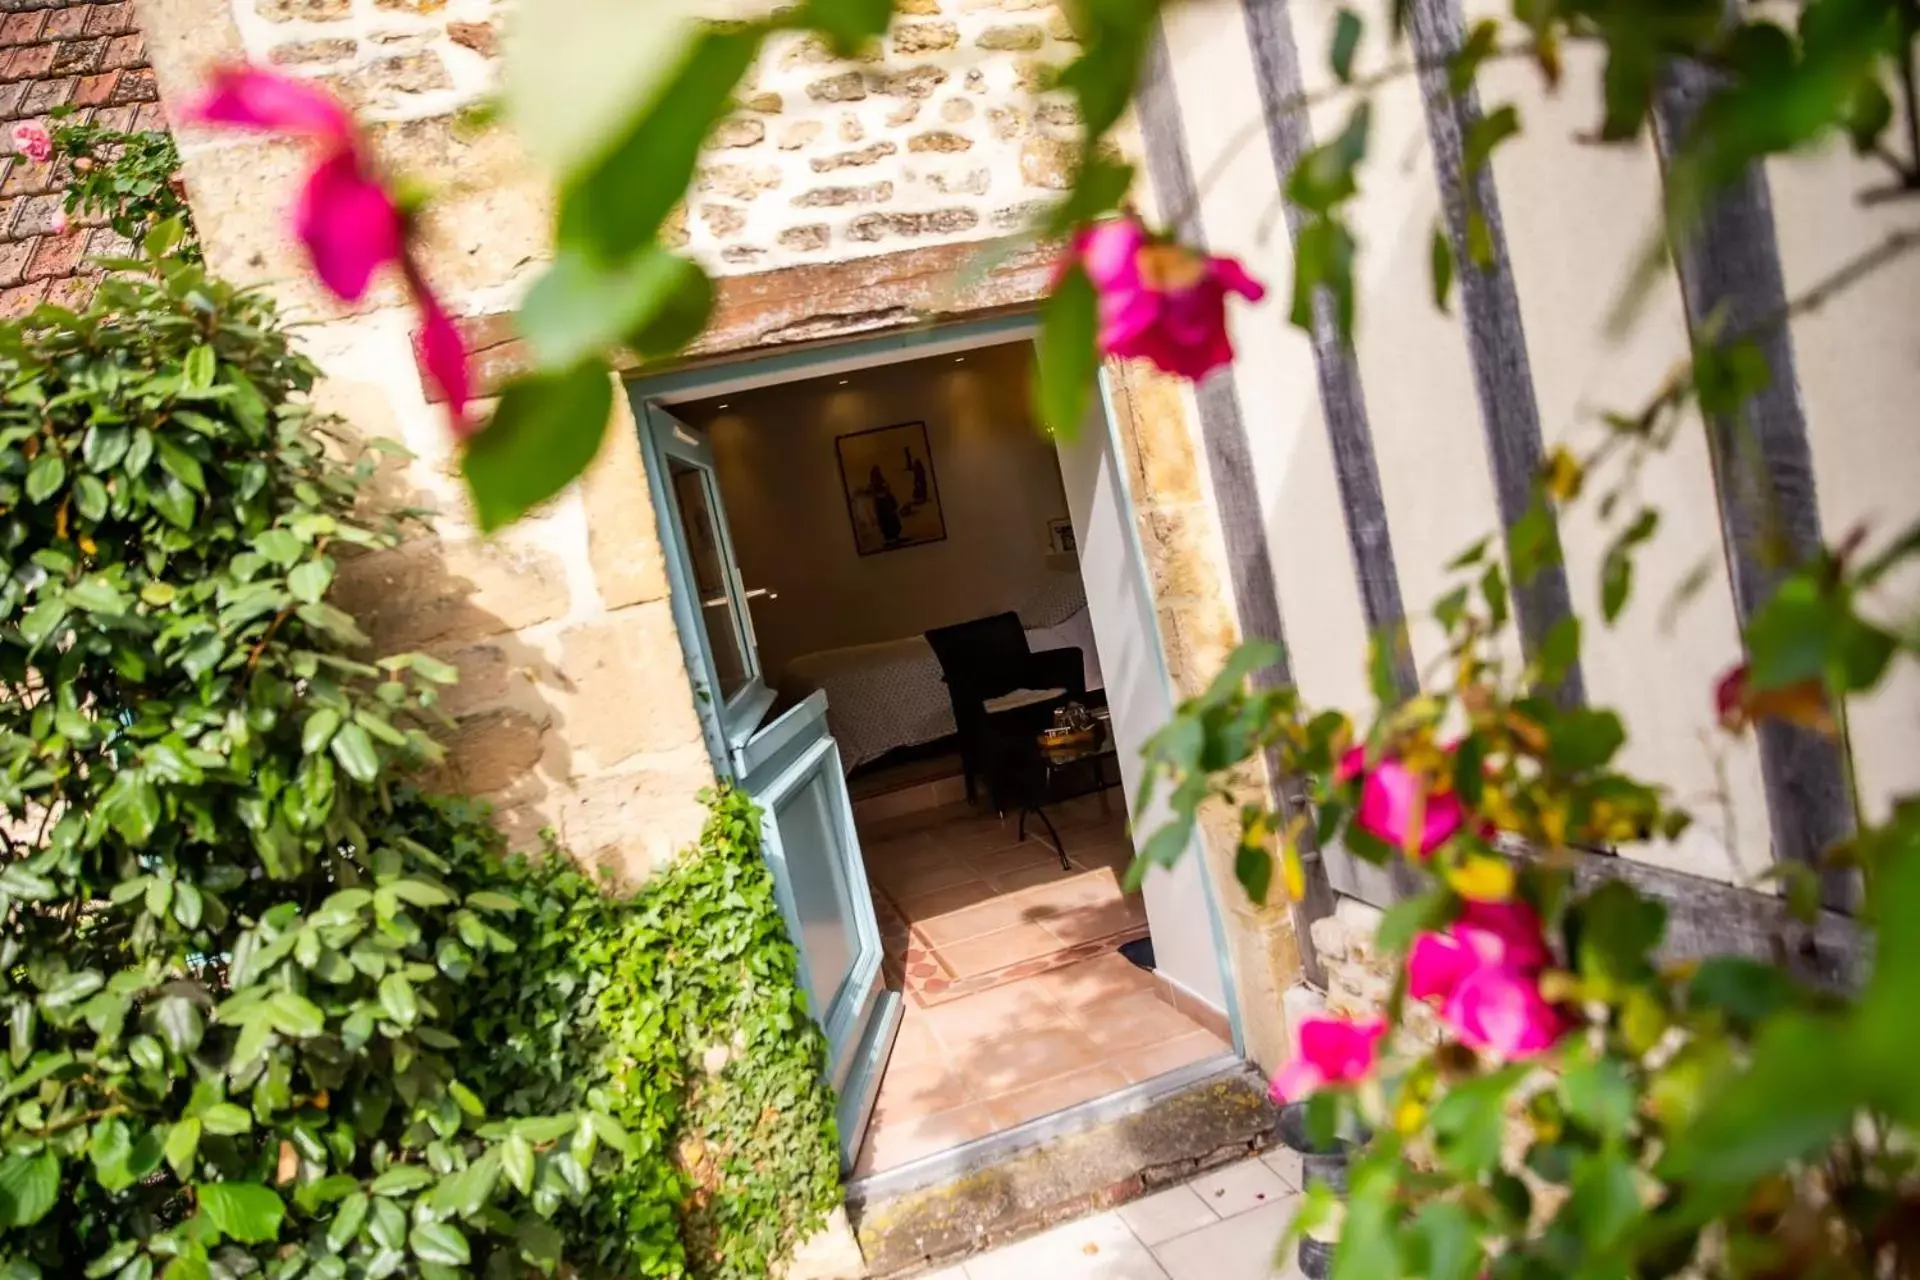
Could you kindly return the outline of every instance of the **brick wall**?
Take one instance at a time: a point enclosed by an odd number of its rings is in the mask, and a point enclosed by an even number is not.
[[[1078,121],[1071,100],[1036,93],[1050,68],[1071,60],[1074,36],[1062,13],[1038,0],[913,0],[886,41],[858,61],[838,61],[819,39],[789,32],[775,38],[741,92],[742,110],[717,130],[685,211],[677,216],[668,237],[723,273],[860,257],[921,244],[997,236],[1025,225],[1041,200],[1066,188]],[[327,83],[371,122],[417,121],[446,114],[480,97],[492,84],[503,18],[499,0],[234,0],[234,22],[248,56]]]
[[[0,316],[19,316],[44,300],[72,306],[86,302],[98,273],[87,263],[90,257],[125,253],[126,244],[95,219],[77,218],[67,234],[55,234],[56,219],[65,204],[60,162],[42,165],[11,152],[10,132],[14,124],[28,119],[52,124],[48,113],[63,105],[77,109],[75,117],[125,132],[166,128],[143,38],[136,28],[132,3],[92,4],[58,0],[0,0],[0,127],[8,152],[0,162],[0,303]]]

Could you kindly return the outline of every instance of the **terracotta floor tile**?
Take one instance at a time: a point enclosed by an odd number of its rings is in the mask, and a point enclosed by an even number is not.
[[[1120,901],[1127,897],[1123,892],[1119,879],[1110,869],[1101,868],[1084,871],[1058,882],[1035,887],[1022,892],[1021,899],[1026,902],[1044,904],[1060,911],[1102,905]]]
[[[1062,941],[1059,935],[1037,924],[1022,923],[939,948],[939,956],[959,978],[994,970],[1028,959],[1049,954],[1059,949]]]
[[[973,868],[962,862],[944,862],[911,869],[891,872],[883,868],[876,871],[876,877],[897,899],[935,889],[946,888],[979,878]]]
[[[1108,1056],[1080,1029],[1068,1026],[1032,1031],[1009,1038],[977,1044],[956,1059],[956,1068],[966,1076],[969,1088],[977,1097],[988,1098],[1031,1086],[1054,1077],[1109,1064]]]
[[[994,1095],[986,1100],[999,1128],[1010,1128],[1045,1115],[1103,1097],[1127,1087],[1129,1082],[1111,1067],[1099,1066],[1069,1073],[1010,1093]]]
[[[986,903],[999,896],[999,891],[985,880],[971,879],[954,884],[928,889],[900,890],[893,894],[896,905],[908,920],[916,923]]]
[[[889,1169],[985,1136],[994,1131],[994,1121],[985,1104],[973,1103],[944,1112],[896,1122],[877,1121],[871,1124],[854,1170],[857,1176]]]
[[[1116,952],[1110,952],[1095,958],[1073,964],[1027,980],[1034,989],[1050,998],[1071,1016],[1076,1009],[1118,996],[1141,991],[1150,992],[1154,980],[1151,974],[1135,965]]]
[[[1110,1063],[1133,1083],[1138,1083],[1187,1065],[1230,1051],[1230,1044],[1204,1031],[1195,1031],[1160,1044],[1115,1055]]]
[[[1033,979],[1006,985],[919,1011],[916,1016],[951,1056],[966,1054],[982,1043],[1026,1032],[1071,1025],[1068,1016]]]
[[[1095,906],[1083,907],[1041,921],[1042,927],[1062,942],[1069,944],[1113,935],[1146,924],[1144,900],[1131,897]]]
[[[1062,869],[1056,860],[1050,859],[1046,861],[1024,865],[1008,871],[991,874],[990,879],[997,891],[1004,893],[1013,893],[1036,886],[1057,883],[1085,873],[1089,869],[1077,864],[1069,869]]]
[[[889,1061],[889,1072],[896,1063],[915,1063],[941,1057],[944,1051],[927,1018],[926,1011],[908,1001]]]
[[[902,1062],[896,1057],[890,1061],[876,1099],[874,1115],[890,1123],[915,1119],[955,1108],[976,1100],[965,1079],[945,1056]]]
[[[1075,1004],[1066,1010],[1098,1045],[1114,1053],[1156,1045],[1204,1029],[1150,989],[1087,1005]]]
[[[965,909],[927,917],[914,916],[916,927],[921,936],[937,950],[944,952],[953,944],[1027,923],[1028,912],[1024,901],[1016,896],[1000,895]]]

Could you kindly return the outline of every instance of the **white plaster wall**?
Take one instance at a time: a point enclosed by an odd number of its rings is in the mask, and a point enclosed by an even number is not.
[[[1211,248],[1240,257],[1273,292],[1261,307],[1233,306],[1231,325],[1242,356],[1231,371],[1249,431],[1295,676],[1310,702],[1364,711],[1368,700],[1362,663],[1366,638],[1307,340],[1286,323],[1292,265],[1265,136],[1248,127],[1261,109],[1238,0],[1191,0],[1165,17],[1175,81]],[[1634,604],[1611,629],[1599,617],[1599,565],[1619,521],[1603,528],[1589,499],[1562,520],[1569,586],[1586,623],[1583,665],[1591,700],[1619,709],[1630,730],[1624,767],[1668,784],[1699,821],[1677,844],[1634,847],[1626,855],[1727,881],[1749,879],[1772,859],[1755,746],[1717,730],[1711,687],[1741,653],[1703,436],[1693,421],[1641,478],[1639,499],[1662,509],[1662,530],[1639,557]],[[1639,409],[1689,349],[1679,288],[1666,281],[1625,336],[1609,337],[1604,322],[1653,223],[1661,184],[1652,147],[1602,148],[1579,141],[1598,119],[1598,66],[1573,50],[1560,92],[1547,95],[1534,71],[1516,62],[1488,67],[1480,80],[1483,104],[1517,103],[1527,132],[1500,152],[1495,172],[1547,446],[1595,442],[1601,411]],[[1357,352],[1417,658],[1435,655],[1437,632],[1424,615],[1445,584],[1444,562],[1499,523],[1456,292],[1452,318],[1436,314],[1430,299],[1427,246],[1439,205],[1417,86],[1404,81],[1376,98],[1372,148],[1353,222],[1362,250]],[[1824,519],[1830,539],[1863,520],[1881,542],[1913,516],[1920,466],[1910,409],[1920,395],[1920,261],[1911,260],[1794,326]],[[1839,150],[1771,166],[1789,293],[1801,290],[1880,237],[1909,210],[1863,209],[1853,197],[1878,176]],[[1907,673],[1849,710],[1862,792],[1871,813],[1920,781],[1920,678]],[[1297,0],[1291,6],[1310,93],[1327,88],[1333,0]],[[1913,618],[1920,575],[1910,575],[1873,602],[1886,619]],[[1328,138],[1345,120],[1344,103],[1313,108],[1316,137]],[[1706,585],[1684,606],[1668,609],[1676,588],[1698,570]],[[1370,41],[1358,65],[1379,66],[1384,51]]]

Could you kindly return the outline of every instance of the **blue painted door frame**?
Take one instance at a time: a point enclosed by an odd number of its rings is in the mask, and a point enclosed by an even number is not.
[[[826,697],[819,693],[768,722],[773,695],[765,683],[709,443],[656,404],[642,404],[643,446],[682,648],[694,678],[697,705],[718,773],[745,791],[762,809],[764,851],[789,933],[800,952],[807,1001],[829,1042],[829,1078],[840,1099],[838,1118],[843,1166],[852,1167],[903,1011],[900,994],[884,989],[881,970],[882,946],[838,749],[826,726]]]

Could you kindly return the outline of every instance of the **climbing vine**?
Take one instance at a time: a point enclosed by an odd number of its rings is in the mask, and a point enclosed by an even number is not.
[[[173,136],[165,130],[127,132],[66,118],[66,112],[56,112],[52,135],[57,163],[66,182],[65,209],[68,215],[101,216],[117,234],[137,243],[162,222],[178,221],[184,232],[174,251],[186,261],[199,262],[200,252],[179,172],[181,160]]]

